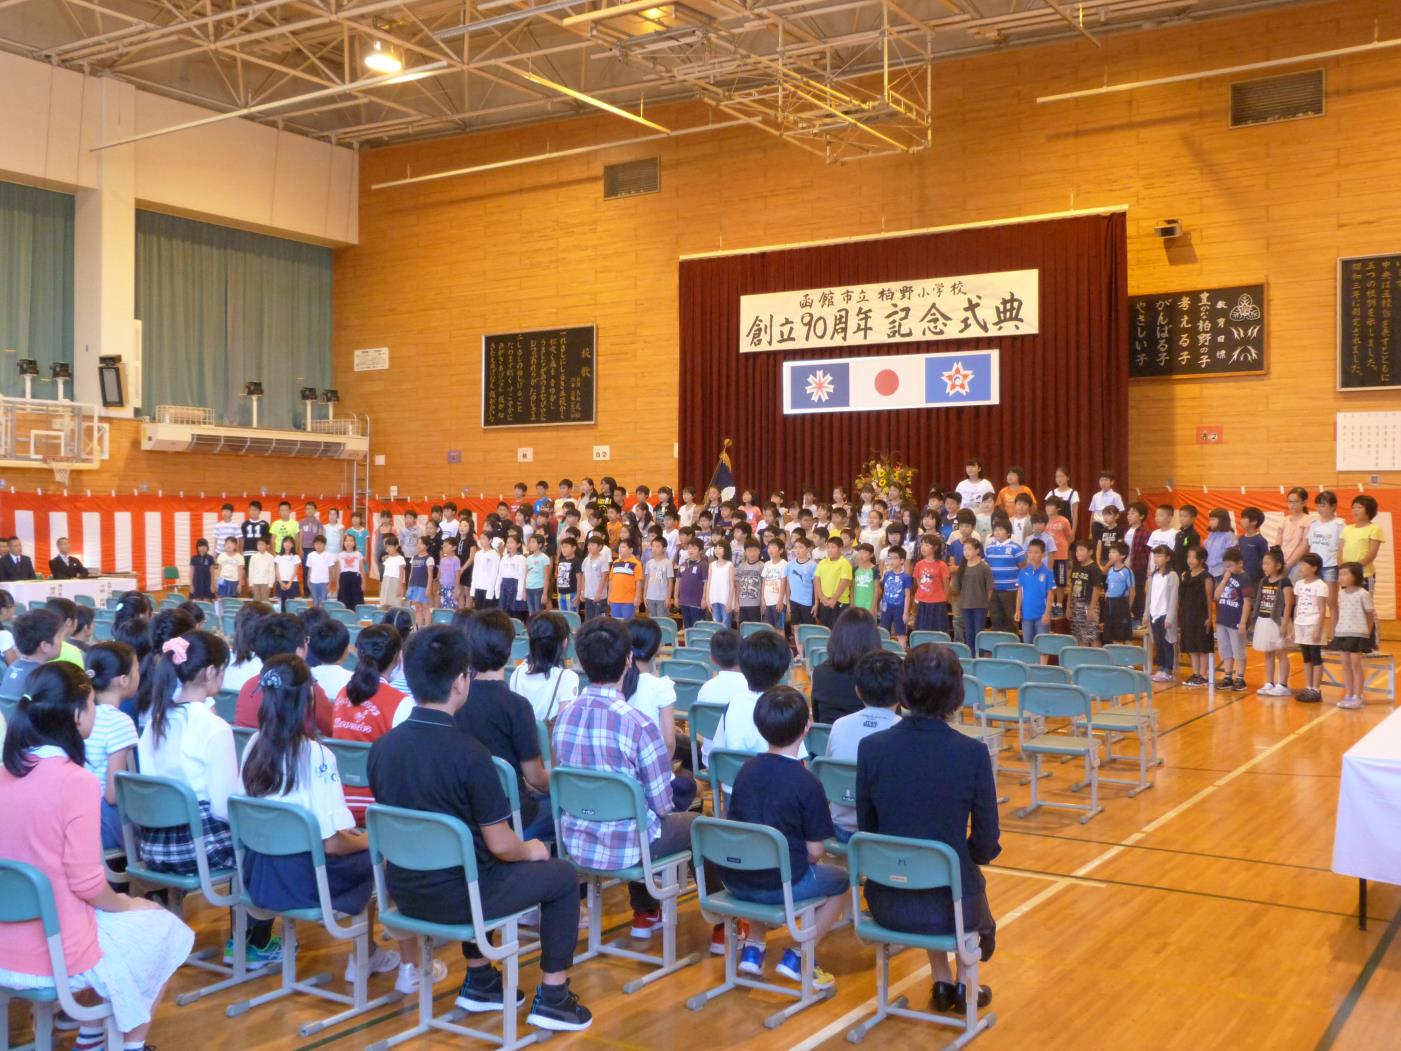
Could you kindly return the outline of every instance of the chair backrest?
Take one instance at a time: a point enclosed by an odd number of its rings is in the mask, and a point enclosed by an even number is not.
[[[213,701],[213,708],[215,713],[226,722],[233,723],[239,691],[231,690],[219,690]]]
[[[697,701],[691,705],[688,718],[691,736],[703,740],[713,739],[728,707],[727,703],[711,701],[707,702]]]
[[[452,609],[443,609],[439,608],[432,610],[430,619],[432,624],[451,624],[456,611]]]
[[[962,676],[964,692],[963,701],[963,707],[977,711],[987,706],[987,691],[985,685],[974,675],[965,669]]]
[[[698,641],[707,640],[713,634],[724,626],[716,622],[710,621],[698,621],[689,628],[685,629],[687,644],[693,644]]]
[[[1072,671],[1079,667],[1087,665],[1112,665],[1112,661],[1101,648],[1082,646],[1073,646],[1062,649],[1059,654],[1060,665]]]
[[[554,761],[554,754],[552,736],[552,724],[544,720],[537,719],[535,724],[537,741],[540,751],[542,762],[547,772],[552,769]]]
[[[564,618],[569,626],[571,633],[575,632],[582,626],[582,620],[579,613],[572,610],[564,611],[556,611]]]
[[[808,753],[813,756],[825,756],[832,728],[831,723],[814,723],[810,728],[804,740]]]
[[[970,662],[972,672],[986,688],[993,690],[1018,689],[1027,682],[1027,666],[1016,661],[993,658],[979,658]]]
[[[1041,655],[1034,645],[1019,642],[1015,643],[1004,643],[999,643],[994,647],[992,655],[995,659],[1012,661],[1026,665],[1038,665]]]
[[[888,652],[903,656],[905,650],[898,640],[893,638],[886,638],[882,640],[882,649]]]
[[[1106,665],[1082,665],[1073,671],[1071,681],[1095,700],[1110,701],[1126,695],[1138,695],[1142,687],[1140,673],[1131,668]]]
[[[741,638],[746,638],[758,633],[765,631],[778,631],[773,626],[763,621],[743,621],[739,627],[739,631]]]
[[[94,597],[86,594],[74,595],[74,600],[77,605],[83,606],[94,609],[96,608],[96,602]]]
[[[556,832],[556,846],[561,858],[578,864],[569,854],[566,837],[559,834],[562,818],[567,815],[577,820],[593,822],[633,821],[640,832],[645,833],[647,825],[647,809],[640,784],[630,776],[618,772],[556,766],[550,771],[550,797]],[[643,833],[639,836],[644,867],[649,862],[648,837]]]
[[[718,786],[733,786],[738,773],[747,761],[753,758],[756,753],[717,748],[712,750],[707,760],[710,783],[717,788],[714,798],[717,814],[723,816],[726,809],[725,792]]]
[[[943,643],[960,661],[967,661],[972,659],[972,652],[970,647],[965,643],[954,641]]]
[[[803,649],[810,638],[830,636],[830,629],[824,625],[814,624],[795,625],[795,641],[799,648]]]
[[[523,830],[520,808],[519,782],[514,769],[510,763],[500,757],[493,756],[492,760],[501,787],[507,798],[512,814],[512,824],[514,830],[519,837]]]
[[[821,783],[828,802],[853,808],[856,803],[856,777],[857,763],[852,760],[842,760],[820,755],[812,761],[811,770]]]
[[[998,644],[1020,642],[1019,636],[1010,632],[991,630],[985,630],[977,634],[976,645],[979,656],[992,654],[994,649]]]
[[[1148,663],[1148,655],[1146,649],[1140,645],[1116,643],[1104,645],[1103,652],[1115,666],[1129,668],[1146,668]]]
[[[809,668],[812,669],[824,664],[829,658],[829,651],[827,646],[817,643],[812,643],[809,647],[806,656]]]
[[[241,855],[241,847],[269,856],[286,856],[310,852],[314,867],[325,866],[325,857],[319,824],[314,816],[305,808],[286,801],[232,794],[229,799],[229,827],[236,855]]]
[[[655,619],[661,633],[661,645],[673,647],[677,644],[678,632],[676,621],[669,616]]]
[[[1073,635],[1056,633],[1042,633],[1037,636],[1034,643],[1041,655],[1056,656],[1065,648],[1076,645],[1076,640]]]
[[[674,647],[670,656],[670,659],[694,662],[709,667],[711,663],[710,653],[708,645],[703,646],[687,645]]]
[[[709,665],[690,660],[672,659],[659,661],[660,674],[664,677],[677,681],[688,681],[702,684],[708,681],[712,676]]]
[[[517,639],[528,638],[528,629],[526,623],[521,620],[517,620],[513,618],[514,634]]]
[[[377,621],[383,611],[378,605],[366,603],[363,603],[356,606],[355,611],[361,620]]]
[[[232,729],[237,756],[240,766],[249,743],[256,730],[251,728],[234,726]]]
[[[1051,665],[1031,664],[1027,666],[1027,683],[1037,682],[1042,683],[1058,683],[1062,684],[1071,682],[1071,672],[1064,667]]]
[[[464,822],[454,816],[386,806],[376,803],[366,809],[366,823],[372,864],[377,865],[384,861],[410,871],[432,871],[462,867],[469,885],[477,881],[477,862],[470,831]]]
[[[56,907],[49,879],[38,869],[24,862],[0,858],[0,923],[40,922],[46,939],[58,938],[60,930]]]
[[[360,617],[355,612],[345,608],[330,610],[331,617],[336,621],[348,627],[360,625]],[[442,611],[434,610],[434,617]]]
[[[928,643],[936,643],[947,644],[953,640],[947,632],[931,630],[916,630],[910,634],[910,648]]]
[[[368,757],[372,746],[371,742],[322,738],[321,743],[335,756],[340,780],[345,784],[354,787],[368,787]]]
[[[127,772],[120,772],[114,777],[119,811],[124,821],[143,828],[183,828],[191,832],[196,842],[202,841],[202,819],[196,797],[188,785],[173,778]]]
[[[960,865],[956,854],[950,846],[938,841],[909,839],[870,833],[856,833],[848,843],[848,861],[852,885],[857,887],[862,879],[902,891],[923,890],[948,887],[953,901],[962,899]]]
[[[697,700],[702,684],[686,680],[674,680],[673,683],[676,699],[674,706],[674,715],[683,718],[687,716],[692,706]]]
[[[529,656],[529,637],[517,635],[512,641],[510,655],[510,660],[514,663],[519,663],[525,661]]]
[[[286,603],[286,611],[289,613],[298,613],[303,612],[310,607],[310,602],[305,599],[289,599]]]
[[[220,620],[223,633],[227,637],[232,638],[235,632],[235,623],[237,614],[237,610],[231,610],[226,608],[222,613]]]
[[[702,816],[691,825],[692,857],[698,862],[703,859],[729,869],[748,871],[778,869],[782,883],[791,883],[791,865],[786,841],[778,830],[766,825],[752,824]],[[702,904],[709,896],[711,888],[706,887],[701,897]]]
[[[1080,687],[1068,684],[1031,683],[1024,686],[1018,693],[1019,709],[1022,715],[1034,715],[1051,718],[1089,719],[1091,712],[1091,701],[1089,695]]]

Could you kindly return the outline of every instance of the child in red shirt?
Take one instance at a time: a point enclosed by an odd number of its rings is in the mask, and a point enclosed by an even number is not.
[[[943,540],[938,534],[927,534],[919,540],[919,559],[914,568],[916,615],[915,630],[950,631],[950,617],[947,599],[947,590],[950,577],[949,567],[943,559]]]

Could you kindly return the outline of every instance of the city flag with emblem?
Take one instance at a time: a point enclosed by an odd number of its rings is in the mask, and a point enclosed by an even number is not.
[[[862,357],[784,362],[784,413],[791,414],[918,408],[946,408],[999,403],[999,362],[997,349],[980,349],[956,353]]]

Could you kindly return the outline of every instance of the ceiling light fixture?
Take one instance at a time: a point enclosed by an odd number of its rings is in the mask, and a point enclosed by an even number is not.
[[[400,72],[403,68],[403,60],[397,49],[376,38],[363,56],[363,64],[369,69],[375,72],[388,75]]]

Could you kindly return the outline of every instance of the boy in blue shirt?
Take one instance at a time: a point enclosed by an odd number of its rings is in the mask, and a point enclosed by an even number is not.
[[[1038,635],[1050,631],[1050,609],[1049,598],[1055,587],[1054,575],[1045,562],[1046,544],[1041,538],[1032,538],[1027,545],[1027,562],[1018,572],[1015,616],[1021,627],[1022,640],[1026,643],[1033,643]]]
[[[1126,643],[1132,640],[1131,610],[1135,588],[1133,573],[1126,564],[1129,552],[1128,545],[1120,541],[1115,541],[1107,547],[1108,567],[1105,571],[1105,603],[1102,642],[1107,643]]]
[[[793,687],[777,686],[766,690],[758,699],[752,718],[769,749],[747,761],[736,776],[726,817],[732,820],[767,825],[781,832],[789,847],[793,900],[825,898],[815,911],[814,924],[819,943],[841,914],[849,884],[846,871],[838,866],[819,863],[825,852],[824,840],[836,834],[821,782],[804,767],[799,756],[811,720],[806,697]],[[784,896],[779,870],[744,871],[725,869],[724,886],[735,898],[767,905],[783,904]],[[766,927],[752,921],[738,967],[740,972],[757,976],[763,974]],[[776,969],[779,976],[801,983],[801,953],[792,946],[786,950]],[[812,983],[823,991],[835,985],[834,977],[815,964]]]
[[[879,625],[903,643],[908,633],[908,625],[913,623],[913,603],[914,583],[912,575],[906,571],[906,552],[902,546],[893,545],[887,549],[887,569],[880,578],[877,600],[879,611]]]
[[[992,522],[992,537],[985,546],[984,557],[992,572],[994,589],[990,611],[991,629],[998,631],[1016,631],[1015,613],[1017,598],[1018,572],[1025,559],[1023,547],[1010,538],[1011,527],[1009,519],[1004,515],[998,515]]]
[[[813,585],[816,569],[816,561],[811,558],[812,542],[807,536],[798,536],[793,540],[794,558],[787,561],[786,575],[788,586],[787,614],[789,622],[795,626],[813,623],[814,589]]]

